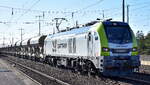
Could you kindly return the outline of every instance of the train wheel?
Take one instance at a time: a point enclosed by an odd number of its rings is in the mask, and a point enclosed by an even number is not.
[[[44,59],[44,63],[47,64],[48,64],[48,59],[50,59],[46,56]]]
[[[43,58],[39,58],[39,62],[44,63],[44,59]]]
[[[74,74],[75,73],[79,72],[78,71],[78,68],[77,61],[73,61],[73,65],[72,66]]]
[[[83,72],[89,76],[90,78],[91,75],[95,75],[95,69],[93,64],[91,64],[93,63],[89,61],[85,61],[85,64],[83,66]]]
[[[53,59],[53,66],[57,67],[57,59]]]

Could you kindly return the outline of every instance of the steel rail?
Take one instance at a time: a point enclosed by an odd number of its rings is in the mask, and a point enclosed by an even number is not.
[[[143,80],[134,78],[133,77],[129,77],[125,76],[127,77],[120,77],[122,76],[118,77],[118,78],[131,81],[135,81],[137,83],[141,83],[143,85],[150,85],[150,81]]]
[[[41,72],[31,68],[24,65],[11,60],[7,60],[9,61],[24,68],[28,69],[32,71],[45,77],[53,81],[55,81],[60,84],[63,85],[70,85],[70,84],[62,81],[58,79],[53,77]]]

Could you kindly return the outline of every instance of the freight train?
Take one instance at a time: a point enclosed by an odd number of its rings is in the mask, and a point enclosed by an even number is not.
[[[49,35],[45,35],[32,38],[21,41],[16,42],[14,46],[10,46],[1,48],[0,51],[1,53],[5,53],[33,60],[47,63],[54,66],[59,66],[73,69],[76,71],[82,72],[95,73],[102,74],[106,76],[117,76],[131,74],[136,71],[137,71],[140,65],[140,61],[138,53],[138,47],[136,39],[133,32],[127,23],[115,21],[94,21],[96,22],[89,23],[82,26],[78,27],[71,28],[54,34]]]

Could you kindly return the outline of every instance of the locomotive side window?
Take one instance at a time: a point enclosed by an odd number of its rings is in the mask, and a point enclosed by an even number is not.
[[[98,40],[98,36],[97,37],[96,35],[95,40]]]
[[[98,40],[98,36],[96,32],[94,32],[95,40]]]

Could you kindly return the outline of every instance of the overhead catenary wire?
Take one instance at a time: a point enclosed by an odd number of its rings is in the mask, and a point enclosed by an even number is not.
[[[20,19],[22,17],[30,11],[40,0],[37,0],[30,8],[23,13],[22,12],[21,16],[20,15],[17,19],[18,22]]]
[[[75,11],[69,11],[55,10],[32,10],[31,8],[29,12],[33,12],[37,13],[38,12],[44,14],[42,13],[47,14],[45,13],[50,14],[63,14],[70,13],[70,14]],[[17,8],[13,7],[5,6],[0,6],[0,8],[5,8],[12,9],[13,8],[13,11],[20,11],[20,10],[24,11],[28,11],[30,9]],[[82,12],[86,13],[84,12],[89,13],[96,13],[101,12],[103,11],[99,9],[94,9],[96,10],[84,10],[77,12],[80,13],[84,13]],[[120,8],[111,8],[109,9],[103,9],[103,10],[108,11],[112,11],[112,9],[115,10]]]
[[[133,4],[130,3],[131,6],[140,6],[138,5],[142,6],[141,5],[149,4],[150,2],[150,1],[145,1],[147,2],[137,3],[133,2],[135,3]]]
[[[21,11],[19,10],[25,11],[29,10],[29,9],[21,8],[8,6],[0,5],[0,8],[11,9],[13,8],[14,10],[18,10]],[[30,11],[33,12],[43,12],[45,10],[34,10],[30,9]]]
[[[53,10],[51,11],[51,10],[50,11],[45,11],[45,10],[32,10],[30,9],[30,10],[29,9],[23,9],[23,8],[15,8],[15,7],[9,7],[9,6],[0,6],[0,7],[3,7],[3,8],[9,8],[9,9],[12,9],[13,8],[14,10],[24,10],[24,11],[28,11],[28,12],[31,11],[31,12],[42,12],[43,13],[44,12],[44,13],[52,13],[53,14],[53,13],[72,13],[73,11],[63,12],[63,11],[55,11]],[[102,2],[103,0],[100,0],[97,2],[87,6],[79,10],[76,11],[81,11],[82,10],[83,11],[84,10],[84,12],[91,12],[92,13],[92,11],[89,10],[85,11],[85,9],[89,8],[88,8],[96,5],[99,4],[99,2]],[[145,4],[148,4],[148,2],[138,3],[138,4],[130,4],[130,6],[134,7],[133,6],[140,6],[144,4],[145,5]],[[105,12],[109,10],[105,9]],[[101,11],[101,10],[95,10],[95,11]],[[112,8],[110,10],[114,9],[114,8]],[[143,7],[142,8],[144,8],[145,6]],[[135,8],[138,9],[138,8]],[[39,0],[38,0],[39,1]],[[141,8],[141,7],[140,7]],[[132,8],[131,8],[132,9]],[[29,11],[28,11],[29,10]]]
[[[98,4],[102,3],[104,0],[100,0],[96,2],[87,6],[80,9],[76,11],[74,11],[75,13],[89,8],[97,5]]]
[[[31,0],[26,0],[24,4],[23,2],[22,8],[24,8],[26,4],[27,5],[30,1]]]
[[[149,7],[149,4],[146,4],[146,5],[139,7],[132,9],[132,5],[130,5],[131,7],[132,12],[135,11],[139,10],[140,12],[141,10],[138,9],[142,9],[146,7]]]
[[[89,14],[89,13],[99,13],[99,12],[101,13],[102,12],[101,10],[88,10],[88,8],[93,7],[92,4],[91,5],[89,5],[83,8],[82,10],[78,12],[79,15],[80,13],[86,13]],[[59,13],[64,13],[65,12],[65,13],[70,13],[75,11],[66,11],[66,12],[65,11],[61,11],[61,10],[55,11],[55,10],[46,11],[46,12],[44,12],[46,14],[46,13],[57,14],[58,13],[59,14]],[[29,10],[28,12],[43,12],[44,10],[32,10],[32,8],[30,10],[29,9],[22,9],[23,8],[16,9],[12,7],[6,7],[10,9],[12,9],[13,8],[14,10],[23,10],[26,11]],[[107,9],[102,9],[105,10],[105,16],[107,17],[108,15],[107,14],[111,14],[111,13],[106,13],[106,12],[109,12],[112,11],[112,9],[114,10],[114,8],[110,8],[110,10],[107,10]],[[134,4],[133,5],[131,4],[131,8],[133,6],[135,8],[135,7],[138,7],[141,8],[140,6],[143,6],[142,4],[139,4],[137,5],[136,4],[135,5]],[[94,6],[98,4],[101,4],[96,2]],[[114,14],[114,12],[112,12],[112,14],[116,15],[118,13]],[[102,0],[99,0],[98,2]],[[132,8],[131,10],[134,9]],[[15,15],[14,18],[15,18]],[[86,7],[88,7],[86,8]],[[139,10],[137,9],[137,10]],[[93,3],[94,4],[94,3]],[[145,3],[146,4],[146,3]],[[84,8],[85,8],[85,9]],[[131,11],[132,12],[132,11]]]

